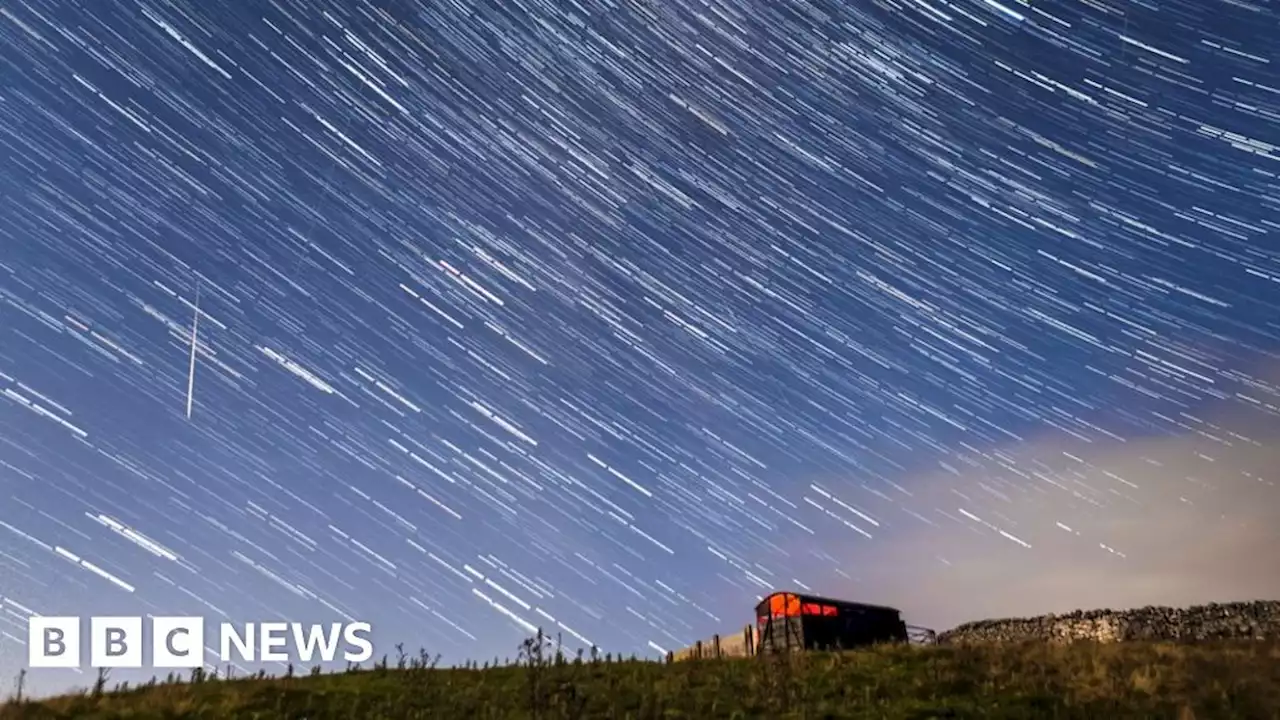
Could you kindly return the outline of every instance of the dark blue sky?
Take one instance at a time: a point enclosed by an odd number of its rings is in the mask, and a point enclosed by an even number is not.
[[[1047,433],[1086,445],[1187,433],[1206,404],[1269,403],[1280,294],[1280,18],[1272,2],[983,2],[325,3],[10,2],[0,9],[0,599],[0,670],[23,664],[26,614],[203,614],[240,620],[353,617],[374,622],[380,647],[422,645],[452,661],[514,654],[527,622],[616,652],[650,654],[747,622],[755,596],[772,587],[800,587],[910,606],[911,598],[854,585],[853,549],[889,547],[930,509],[911,509],[914,486],[941,468],[970,490],[986,484],[962,469]],[[1059,494],[1105,526],[1117,490],[1020,475],[1007,465],[986,481]],[[1030,553],[1054,524],[1021,519],[1008,491],[998,520],[970,526]],[[191,325],[197,291],[201,315],[191,418],[186,418]],[[1156,483],[1124,497],[1137,505],[1184,493]],[[936,557],[896,560],[903,573],[928,572]],[[935,517],[963,535],[965,515]]]

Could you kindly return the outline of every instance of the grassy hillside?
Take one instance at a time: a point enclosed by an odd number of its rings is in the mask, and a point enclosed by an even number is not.
[[[434,669],[414,662],[346,673],[267,679],[213,679],[76,695],[32,702],[12,702],[0,709],[0,720],[131,718],[186,718],[346,720],[481,718],[864,718],[1102,719],[1141,718],[1280,720],[1280,642],[1215,642],[1186,645],[1136,643],[1115,645],[948,647],[887,647],[849,653],[663,664],[637,661],[543,659],[538,652],[523,652],[521,664],[487,669]]]

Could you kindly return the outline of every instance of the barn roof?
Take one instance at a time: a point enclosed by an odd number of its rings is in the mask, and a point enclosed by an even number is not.
[[[769,594],[763,597],[756,607],[758,609],[767,604],[770,598],[781,594],[794,595],[803,603],[813,603],[831,605],[847,609],[854,609],[867,610],[880,613],[902,614],[900,610],[891,607],[831,598],[787,590],[780,590]]]

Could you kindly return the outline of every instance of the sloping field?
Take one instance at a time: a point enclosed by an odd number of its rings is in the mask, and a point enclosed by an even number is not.
[[[188,718],[240,720],[361,720],[487,718],[849,718],[920,720],[927,718],[1063,719],[1175,718],[1183,720],[1219,718],[1280,719],[1280,642],[1211,641],[1180,645],[1143,642],[912,647],[885,647],[853,652],[668,663],[543,661],[486,669],[383,668],[335,675],[175,684],[6,705],[0,712],[0,720],[63,718],[78,720]]]

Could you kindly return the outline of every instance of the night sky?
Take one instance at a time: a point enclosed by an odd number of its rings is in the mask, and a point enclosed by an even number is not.
[[[650,656],[747,623],[757,595],[788,587],[904,607],[911,622],[938,627],[1000,610],[982,599],[1009,576],[950,586],[943,604],[909,580],[967,567],[947,550],[974,541],[976,558],[1021,557],[1018,576],[1054,580],[1064,559],[1126,578],[1151,559],[1114,537],[1146,538],[1133,516],[1200,535],[1209,521],[1245,522],[1222,508],[1280,507],[1273,467],[1221,471],[1230,452],[1271,447],[1252,435],[1280,415],[1280,11],[1268,0],[1034,2],[1012,0],[332,2],[12,2],[0,8],[0,684],[25,664],[29,614],[201,614],[216,620],[369,620],[379,655],[400,641],[453,662],[510,656],[533,627],[609,652]],[[1081,580],[1006,609],[1027,615],[1110,596]],[[1123,466],[1180,437],[1205,445],[1141,481]],[[1241,407],[1258,417],[1231,427],[1212,419]],[[48,670],[48,684],[87,683],[88,676]],[[1134,602],[1163,602],[1168,593],[1148,588]]]

